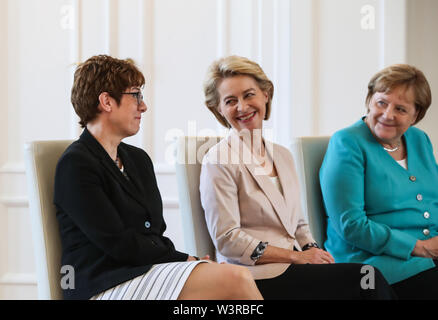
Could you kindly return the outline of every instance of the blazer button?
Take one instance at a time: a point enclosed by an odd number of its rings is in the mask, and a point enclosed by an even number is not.
[[[428,229],[424,229],[423,232],[424,235],[427,236],[431,233],[430,232]]]
[[[409,179],[413,182],[417,181],[416,180],[416,177],[414,176],[410,176]]]
[[[425,213],[424,211],[424,215],[423,215],[425,219],[429,219],[430,217],[430,213],[426,211]]]
[[[151,226],[151,225],[149,221],[147,221],[145,222],[145,226],[148,230]]]
[[[423,200],[423,196],[420,194],[419,193],[416,197],[416,198],[418,201],[422,201]]]

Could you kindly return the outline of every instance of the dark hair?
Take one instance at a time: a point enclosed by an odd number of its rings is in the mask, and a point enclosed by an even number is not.
[[[119,105],[123,91],[131,87],[142,87],[145,82],[145,78],[135,65],[132,59],[122,60],[105,55],[98,55],[90,58],[84,62],[78,65],[74,75],[74,81],[71,93],[71,101],[75,111],[80,119],[79,124],[84,128],[90,121],[94,120],[99,112],[98,108],[99,102],[99,95],[103,92],[107,92]]]

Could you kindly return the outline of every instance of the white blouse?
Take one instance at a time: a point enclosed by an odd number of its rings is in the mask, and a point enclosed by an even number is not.
[[[283,190],[279,180],[278,175],[274,177],[269,177],[270,179],[280,192],[282,194],[283,194]]]
[[[407,158],[403,159],[396,162],[405,169],[407,170]]]

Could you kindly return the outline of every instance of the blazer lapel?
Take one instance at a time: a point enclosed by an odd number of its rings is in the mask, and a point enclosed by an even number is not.
[[[120,156],[122,159],[123,165],[125,169],[129,174],[129,180],[123,177],[123,181],[131,190],[132,195],[141,203],[146,207],[148,207],[146,200],[144,198],[145,190],[143,184],[138,180],[139,174],[136,166],[131,160],[129,155],[123,147],[120,144],[118,150]]]
[[[272,156],[274,163],[283,191],[282,196],[287,208],[292,208],[294,204],[292,203],[293,199],[286,196],[287,194],[293,187],[294,178],[291,173],[294,168],[290,168],[290,163],[288,163],[282,153],[281,149],[273,145],[273,152]]]
[[[252,154],[250,148],[244,143],[242,141],[237,133],[231,132],[228,138],[229,145],[232,152],[238,153],[240,162],[246,167],[251,174],[253,178],[271,203],[279,218],[285,226],[289,226],[290,224],[283,220],[286,218],[284,212],[286,212],[287,208],[285,200],[281,193],[265,173],[265,169],[261,166],[259,161],[255,157],[251,157]],[[282,156],[278,154],[274,156],[273,152],[274,144],[271,142],[265,142],[272,156],[277,169],[277,158]],[[283,181],[284,180],[280,179],[283,188],[284,190]],[[238,148],[242,150],[237,150]],[[279,165],[281,165],[280,161]]]
[[[105,164],[127,193],[141,205],[150,211],[150,209],[147,203],[143,192],[144,190],[142,186],[138,181],[135,167],[130,160],[129,156],[119,145],[118,151],[119,155],[122,159],[122,162],[125,169],[129,174],[128,177],[130,178],[126,178],[117,166],[113,165],[109,165],[106,161]]]
[[[148,209],[148,205],[141,195],[141,193],[137,190],[132,182],[126,178],[110,157],[106,151],[100,144],[91,134],[86,128],[85,128],[80,138],[86,144],[89,149],[101,162],[103,166],[132,198],[134,198],[139,204]],[[129,166],[129,157],[119,144],[118,151],[121,155],[123,162],[127,162],[124,166],[128,164],[128,168],[133,166]],[[137,188],[139,186],[136,184]]]

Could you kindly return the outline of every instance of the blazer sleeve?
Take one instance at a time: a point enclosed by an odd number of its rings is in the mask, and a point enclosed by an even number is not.
[[[299,210],[300,212],[300,216],[297,224],[297,228],[295,233],[296,239],[301,248],[307,244],[316,242],[313,237],[306,219],[304,217],[301,210]],[[321,244],[317,244],[321,246],[323,245]]]
[[[65,212],[73,222],[93,244],[117,261],[133,265],[141,265],[174,261],[185,261],[189,255],[176,251],[172,243],[157,233],[148,232],[145,228],[127,226],[122,220],[120,215],[129,213],[118,211],[112,203],[110,197],[104,190],[102,177],[95,163],[85,156],[78,153],[65,154],[58,164],[55,180],[55,205]]]
[[[326,211],[331,223],[335,230],[347,243],[376,255],[387,255],[407,260],[410,256],[417,239],[399,230],[392,229],[386,225],[368,219],[365,209],[364,195],[365,189],[365,156],[356,139],[339,131],[331,138],[320,173],[320,182]]]
[[[201,203],[205,212],[206,223],[211,237],[217,250],[220,254],[237,263],[245,265],[253,265],[256,263],[250,257],[252,253],[261,240],[255,238],[241,229],[238,193],[238,187],[230,167],[219,164],[204,162],[201,169],[200,186]]]

